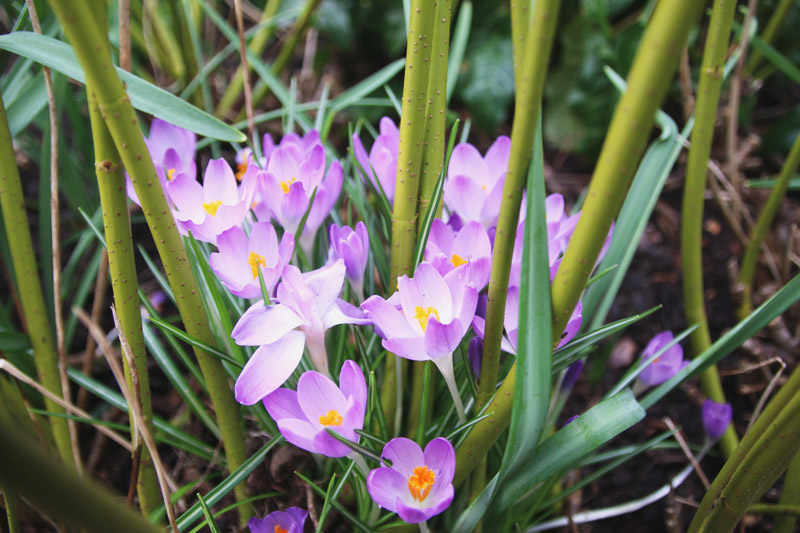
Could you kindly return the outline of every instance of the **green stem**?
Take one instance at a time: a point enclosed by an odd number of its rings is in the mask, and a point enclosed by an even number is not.
[[[152,421],[152,408],[138,293],[138,287],[125,181],[120,156],[94,102],[90,102],[89,107],[95,154],[95,167],[99,188],[114,303],[123,333],[131,348],[138,374],[138,386],[142,414],[151,434],[154,432]],[[143,446],[137,482],[137,491],[140,507],[144,516],[148,515],[163,503],[152,459],[147,448]],[[124,369],[128,388],[132,391],[134,385],[127,359],[123,358]],[[131,431],[135,431],[135,420],[130,416]]]
[[[35,366],[42,385],[58,396],[62,396],[58,360],[38,275],[20,178],[17,167],[5,109],[0,95],[0,200],[13,268],[17,283],[18,295],[22,305],[23,321],[33,348]],[[62,417],[50,417],[50,423],[58,452],[65,464],[75,467],[67,420]],[[52,412],[65,415],[64,409],[45,397],[46,408]]]
[[[796,369],[785,384],[769,403],[727,461],[707,491],[689,528],[690,533],[701,532],[731,531],[753,503],[767,491],[787,468],[800,447],[800,417],[796,416],[800,408],[800,369]]]
[[[690,337],[693,354],[700,354],[712,344],[705,310],[702,259],[702,226],[707,170],[722,84],[724,66],[736,4],[736,0],[715,0],[708,31],[698,87],[697,103],[695,113],[695,125],[691,137],[683,199],[681,230],[681,255],[683,266],[683,285],[684,303],[687,323],[700,325]],[[706,395],[716,402],[724,403],[725,399],[716,366],[711,366],[701,376],[701,384]],[[725,456],[729,457],[738,442],[735,430],[730,426],[719,443]]]
[[[20,533],[21,531],[17,513],[16,495],[9,489],[0,485],[3,493],[6,514],[8,519],[9,533]]]
[[[281,49],[271,68],[274,75],[278,76],[286,66],[291,58],[303,33],[310,23],[315,10],[321,0],[306,0],[302,12],[292,27],[288,37]],[[253,105],[255,105],[267,96],[269,89],[265,81],[260,80],[255,86],[253,94]],[[240,111],[238,120],[241,120],[243,114]]]
[[[649,23],[629,76],[627,90],[618,105],[591,184],[581,219],[552,288],[554,330],[559,338],[586,282],[613,219],[618,212],[652,125],[655,112],[663,99],[692,25],[702,6],[701,2],[690,0],[676,0],[671,2],[659,2]],[[513,366],[489,405],[492,415],[476,424],[457,451],[457,467],[454,484],[461,484],[509,423],[517,368]]]
[[[796,509],[791,513],[779,513],[783,516],[776,517],[772,529],[773,533],[790,533],[794,532],[798,517],[800,516],[800,454],[796,454],[789,466],[784,480],[778,507],[770,504],[771,511],[760,511],[763,513],[770,513],[775,514],[779,512],[773,509],[777,507]],[[756,512],[757,506],[766,506],[766,504],[754,504],[749,511]]]
[[[248,48],[253,54],[260,57],[269,40],[273,36],[275,26],[272,24],[267,24],[276,14],[280,5],[280,0],[268,0],[261,17],[260,24],[265,24],[252,39]],[[234,75],[230,78],[230,82],[217,105],[216,112],[217,116],[225,116],[241,95],[243,88],[243,84],[242,65],[239,65]],[[252,68],[248,63],[248,69],[252,70]]]
[[[484,348],[478,392],[478,407],[483,406],[495,392],[497,383],[502,333],[511,262],[519,217],[522,195],[533,147],[534,136],[540,113],[542,94],[558,17],[560,2],[556,0],[541,0],[536,3],[527,36],[524,60],[519,77],[516,81],[517,92],[511,139],[511,151],[503,191],[503,198],[497,225],[493,254],[484,340]]]
[[[772,531],[773,533],[778,532],[777,525],[779,519],[791,519],[793,525],[796,521],[798,516],[800,516],[800,505],[775,504],[763,503],[757,503],[752,505],[748,511],[751,514],[772,514],[777,515]],[[794,530],[792,525],[792,529],[784,530],[788,533],[792,533]],[[800,456],[796,455],[795,460]]]
[[[531,14],[530,10],[531,0],[510,0],[511,20],[512,44],[513,59],[514,79],[521,80],[521,67],[523,63],[526,44],[526,39],[530,23]]]
[[[0,420],[0,433],[3,437],[0,441],[0,481],[5,489],[9,489],[29,501],[38,509],[57,520],[64,520],[87,532],[114,531],[120,533],[159,533],[162,529],[147,522],[94,482],[83,481],[70,469],[57,462],[34,441],[25,435],[18,429]]]
[[[117,147],[139,198],[188,334],[210,345],[215,344],[192,271],[188,266],[187,256],[140,130],[137,118],[122,84],[113,67],[107,36],[100,29],[100,24],[85,24],[94,18],[94,13],[86,0],[53,0],[51,3],[85,72],[90,100],[96,103]],[[246,452],[242,432],[240,415],[232,394],[224,368],[220,360],[196,346],[195,354],[205,379],[214,408],[225,448],[229,468],[232,472],[246,460]],[[236,487],[236,495],[240,502],[246,499],[246,486],[243,482]],[[251,513],[249,506],[244,505],[240,507],[240,518],[244,524]]]
[[[739,310],[739,318],[743,319],[752,312],[752,285],[759,254],[769,229],[786,194],[790,180],[800,164],[800,135],[798,135],[785,162],[777,181],[751,233],[742,261],[738,282],[742,291],[742,301]]]
[[[760,38],[765,44],[770,44],[777,32],[780,26],[787,18],[789,10],[794,3],[793,0],[780,0],[778,6],[774,8],[767,24]],[[754,71],[761,59],[762,55],[758,50],[754,50],[747,62],[745,68],[745,72],[749,75],[753,75]]]
[[[403,105],[399,130],[400,138],[392,223],[392,236],[390,278],[392,285],[391,290],[395,290],[397,277],[411,274],[416,238],[417,207],[424,139],[427,95],[435,11],[433,3],[420,0],[412,0],[407,43],[408,42],[402,101]],[[400,429],[391,427],[397,407],[397,390],[403,380],[402,376],[406,361],[401,362],[401,376],[397,375],[395,354],[387,353],[381,401],[390,432]]]
[[[449,48],[451,13],[451,0],[436,0],[435,5],[432,46],[427,89],[428,98],[425,111],[425,128],[424,137],[425,141],[422,155],[421,176],[419,195],[418,212],[420,216],[425,216],[439,176],[442,171],[445,153],[445,128],[447,69],[449,54]],[[421,361],[411,362],[412,374],[412,389],[408,414],[408,434],[412,439],[416,434],[422,408],[421,403],[423,396],[422,386],[423,372],[426,363]],[[432,395],[428,394],[427,398],[432,401]],[[422,232],[422,225],[416,229]],[[439,214],[442,208],[440,203]]]

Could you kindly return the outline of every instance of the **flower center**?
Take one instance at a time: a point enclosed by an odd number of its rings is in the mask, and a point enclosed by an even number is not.
[[[248,258],[248,264],[251,268],[253,279],[256,279],[258,276],[258,267],[266,267],[266,262],[264,257],[256,253],[251,251]]]
[[[427,327],[429,318],[432,313],[436,317],[437,321],[441,321],[439,317],[438,312],[434,307],[430,307],[424,308],[418,305],[415,310],[415,316],[424,332]]]
[[[288,530],[283,528],[279,525],[275,525],[274,528],[274,533],[288,533]]]
[[[245,159],[242,163],[237,163],[237,170],[235,174],[237,181],[241,181],[249,165],[249,161],[250,155],[248,154]]]
[[[417,466],[408,480],[408,487],[413,499],[419,502],[423,502],[429,495],[435,480],[435,473],[426,466]]]
[[[324,426],[341,426],[343,419],[341,415],[337,411],[332,409],[328,413],[324,415],[319,417],[319,422]]]
[[[468,261],[464,259],[460,256],[457,254],[452,254],[451,263],[452,261],[453,266],[457,268],[458,267],[462,265],[467,263]]]
[[[171,181],[175,178],[176,169],[174,168],[168,170],[167,175],[168,180]]]
[[[202,205],[206,212],[212,216],[216,216],[216,212],[223,202],[219,200],[211,203],[203,203]]]
[[[288,181],[289,182],[283,181],[280,182],[280,186],[284,194],[288,194],[290,190],[290,185],[296,181],[298,180],[295,176]]]

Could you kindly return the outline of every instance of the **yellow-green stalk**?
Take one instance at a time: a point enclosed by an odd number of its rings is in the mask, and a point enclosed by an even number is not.
[[[613,219],[617,215],[653,124],[655,113],[663,99],[677,65],[678,57],[685,44],[692,24],[702,7],[702,3],[689,0],[659,1],[649,23],[628,78],[627,89],[618,105],[591,184],[581,219],[552,288],[554,328],[558,339],[581,293]],[[454,483],[462,483],[509,423],[516,373],[513,366],[487,408],[493,414],[475,425],[457,451],[457,467]]]
[[[215,343],[182,242],[139,127],[138,120],[122,84],[114,69],[104,23],[86,24],[94,19],[95,14],[87,0],[52,0],[51,3],[59,19],[85,73],[90,100],[96,104],[120,154],[139,198],[149,227],[151,231],[187,332],[191,336],[210,345]],[[195,353],[206,383],[216,414],[225,449],[229,469],[233,471],[246,460],[246,452],[242,432],[240,413],[233,396],[222,362],[207,351],[195,347]],[[247,498],[245,482],[235,488],[239,502]],[[240,507],[240,517],[244,524],[251,513],[249,506],[244,505]]]
[[[108,130],[103,122],[95,102],[90,102],[89,106],[95,157],[95,168],[100,196],[114,303],[124,337],[128,340],[138,373],[138,382],[134,385],[127,359],[123,358],[124,369],[128,388],[138,387],[142,414],[150,432],[154,431],[152,424],[152,407],[139,302],[133,243],[131,231],[125,178],[121,159]],[[146,447],[142,447],[137,483],[137,491],[140,507],[144,516],[149,516],[162,502],[158,482],[151,457]],[[135,431],[135,423],[132,415],[130,419],[131,430]]]
[[[705,308],[702,262],[702,223],[706,184],[707,167],[710,154],[723,78],[723,71],[736,4],[736,0],[715,0],[708,31],[700,74],[695,115],[695,125],[691,137],[683,199],[681,229],[681,258],[683,266],[683,289],[685,313],[688,324],[699,324],[690,337],[692,351],[696,356],[712,345]],[[701,384],[706,395],[716,402],[725,403],[724,395],[716,366],[711,366],[701,376]],[[735,431],[731,425],[720,441],[720,446],[726,457],[730,456],[738,441]]]
[[[787,18],[788,13],[793,4],[793,0],[780,0],[778,6],[774,8],[760,38],[766,44],[770,44],[777,33],[780,26]],[[745,66],[745,72],[749,75],[753,75],[754,71],[761,59],[762,55],[759,50],[753,50]]]
[[[424,141],[428,81],[430,69],[435,10],[433,3],[422,0],[412,0],[408,34],[406,62],[399,133],[400,139],[392,221],[391,265],[390,270],[391,290],[396,290],[396,281],[399,276],[411,274],[416,238],[417,209]],[[381,400],[389,431],[393,431],[393,422],[397,407],[397,389],[403,381],[402,376],[397,376],[397,362],[395,354],[387,353],[385,371]],[[406,365],[404,359],[400,364],[402,374]]]
[[[751,232],[750,239],[745,250],[739,274],[738,283],[742,291],[742,301],[738,313],[741,320],[752,312],[752,285],[759,254],[767,233],[775,217],[788,188],[789,182],[800,164],[800,135],[798,135],[783,166],[776,183]]]
[[[2,210],[23,316],[21,317],[33,347],[34,361],[41,385],[61,397],[62,391],[57,356],[39,279],[25,206],[24,197],[3,101],[0,95],[0,204]],[[67,422],[64,417],[52,416],[49,420],[58,453],[65,464],[75,468],[73,452]],[[45,397],[45,403],[48,411],[58,414],[65,414],[64,409]]]

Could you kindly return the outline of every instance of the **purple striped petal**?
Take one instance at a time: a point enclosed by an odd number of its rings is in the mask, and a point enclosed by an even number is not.
[[[276,342],[260,347],[249,360],[236,381],[234,389],[236,400],[245,405],[253,405],[282,385],[294,371],[302,356],[305,343],[305,334],[298,331],[291,331]]]

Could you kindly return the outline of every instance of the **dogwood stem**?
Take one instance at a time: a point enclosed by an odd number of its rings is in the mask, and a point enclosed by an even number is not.
[[[0,95],[0,201],[18,293],[22,308],[22,319],[33,349],[35,366],[42,385],[58,396],[62,396],[57,356],[39,279],[22,188],[3,102]],[[66,465],[75,466],[67,421],[64,417],[54,416],[49,419],[58,454]],[[45,398],[47,410],[57,414],[65,414],[64,409],[54,402]]]
[[[122,84],[114,69],[104,24],[98,21],[91,25],[85,22],[95,20],[95,12],[87,0],[54,0],[50,3],[59,19],[85,73],[90,100],[96,104],[120,154],[136,191],[162,261],[187,333],[193,337],[212,346],[215,344],[192,271],[188,266],[188,258],[139,127],[137,118]],[[195,354],[203,374],[216,414],[226,453],[229,468],[232,472],[246,460],[246,453],[242,432],[240,415],[221,361],[202,349],[195,347]],[[234,489],[240,502],[247,498],[246,486],[244,481]],[[240,507],[240,518],[245,524],[251,513],[249,506],[244,505]]]

